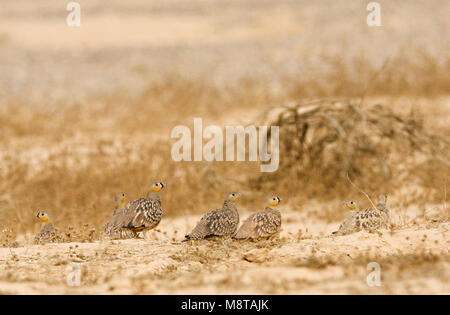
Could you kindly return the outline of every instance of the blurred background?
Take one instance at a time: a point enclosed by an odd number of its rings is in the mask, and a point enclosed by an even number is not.
[[[369,27],[366,22],[368,1],[244,0],[167,0],[141,0],[119,1],[81,0],[81,27],[67,27],[67,2],[54,0],[16,1],[0,0],[0,214],[7,219],[0,222],[4,241],[40,228],[32,214],[46,208],[61,229],[84,226],[98,236],[111,214],[117,194],[125,191],[131,200],[144,195],[150,182],[161,180],[169,184],[163,194],[164,211],[168,217],[202,212],[219,206],[228,190],[246,192],[242,207],[254,211],[268,195],[276,194],[284,198],[289,209],[300,212],[309,211],[311,217],[332,222],[344,219],[345,211],[339,207],[344,199],[359,194],[346,178],[346,174],[372,197],[381,192],[394,196],[394,206],[436,204],[445,201],[449,171],[450,99],[450,2],[446,0],[380,0],[382,27]],[[170,157],[172,127],[181,124],[192,127],[194,117],[202,117],[204,125],[252,124],[264,114],[265,123],[281,125],[280,170],[271,174],[260,174],[258,163],[173,162]],[[321,115],[297,118],[295,112],[318,98]],[[372,125],[366,129],[365,116]],[[287,105],[271,111],[274,105]]]

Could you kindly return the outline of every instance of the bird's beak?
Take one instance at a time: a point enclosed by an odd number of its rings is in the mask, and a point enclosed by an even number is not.
[[[39,214],[38,212],[35,216],[38,218],[39,218]]]
[[[163,188],[167,186],[167,184],[161,182],[161,184]]]

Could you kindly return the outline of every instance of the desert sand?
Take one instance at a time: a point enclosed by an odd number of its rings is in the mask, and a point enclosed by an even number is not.
[[[283,230],[279,239],[255,241],[211,240],[179,242],[198,218],[191,216],[183,218],[163,220],[157,231],[148,232],[144,239],[111,241],[104,239],[88,243],[79,242],[38,245],[28,245],[23,248],[0,248],[0,286],[2,294],[263,294],[450,294],[450,224],[433,219],[403,229],[383,230],[378,233],[360,232],[344,236],[329,236],[339,225],[308,222],[297,213],[283,209]],[[381,286],[369,286],[366,279],[373,270],[366,267],[371,261],[380,264]],[[66,280],[74,270],[73,263],[78,264],[80,271],[80,287]]]

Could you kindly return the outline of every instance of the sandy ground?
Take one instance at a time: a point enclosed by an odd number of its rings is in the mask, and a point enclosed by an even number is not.
[[[214,240],[180,243],[181,236],[198,220],[196,216],[163,220],[158,230],[148,232],[144,239],[115,241],[105,240],[88,243],[69,243],[33,245],[17,248],[0,248],[0,294],[126,294],[130,293],[147,294],[344,294],[377,294],[381,293],[400,294],[450,294],[450,223],[446,220],[431,220],[391,231],[384,230],[377,234],[361,232],[345,236],[334,237],[328,236],[339,224],[308,220],[297,213],[283,210],[284,227],[279,239],[254,242],[248,241]],[[368,286],[366,279],[373,270],[366,267],[371,261],[380,264],[381,286]],[[67,280],[78,266],[80,271],[80,286],[70,286]]]

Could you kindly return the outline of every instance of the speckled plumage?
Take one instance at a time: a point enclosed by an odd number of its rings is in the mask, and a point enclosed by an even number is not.
[[[208,237],[215,236],[225,237],[234,235],[238,227],[239,223],[239,214],[236,205],[234,201],[229,200],[229,197],[227,197],[224,202],[223,207],[219,209],[213,210],[205,214],[197,224],[190,234],[186,235],[184,238],[194,240],[203,239]]]
[[[53,242],[55,239],[55,230],[53,224],[49,223],[44,223],[39,233],[36,235],[35,240],[36,241],[40,243],[42,243]]]
[[[160,181],[152,184],[149,192],[145,198],[140,198],[129,203],[123,210],[116,212],[111,220],[105,225],[105,233],[112,238],[136,238],[138,232],[143,232],[155,228],[160,223],[163,212],[159,193],[166,185]]]
[[[104,233],[112,239],[124,239],[137,238],[137,234],[133,231],[129,230],[125,230],[121,228],[122,224],[122,220],[123,212],[125,209],[125,194],[120,194],[118,197],[113,216],[106,224],[104,228]]]
[[[55,241],[55,230],[52,223],[51,224],[50,218],[47,212],[41,211],[39,211],[36,215],[37,218],[42,222],[42,226],[40,232],[36,235],[35,240],[36,242],[40,243],[44,243],[51,242]]]
[[[146,198],[140,198],[130,203],[123,212],[120,216],[121,228],[135,232],[146,231],[154,228],[160,223],[162,216],[163,212],[160,198],[159,193],[149,193]]]
[[[115,213],[113,217],[107,222],[104,229],[104,233],[109,237],[112,239],[124,239],[137,238],[137,233],[131,230],[125,230],[121,228],[122,226],[122,222],[123,210],[121,211],[115,211]]]
[[[352,233],[357,232],[363,230],[373,231],[382,228],[389,228],[390,212],[386,204],[386,195],[380,195],[377,203],[376,208],[371,207],[367,209],[353,212],[348,216],[346,220],[342,223],[337,231],[332,233],[335,235],[343,235]]]
[[[254,213],[247,218],[243,223],[234,237],[236,239],[251,239],[266,238],[274,235],[280,232],[281,228],[281,213],[277,210],[266,206],[265,210],[258,212]]]

